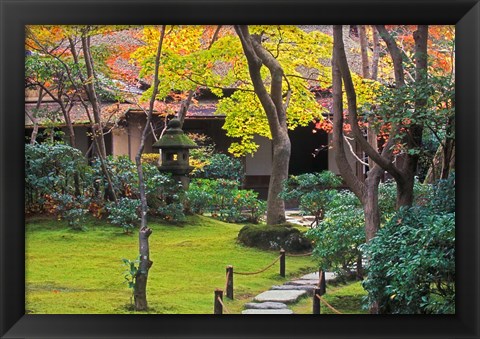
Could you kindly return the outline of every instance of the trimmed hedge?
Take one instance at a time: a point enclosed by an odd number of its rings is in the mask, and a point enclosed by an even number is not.
[[[282,247],[286,252],[293,253],[304,253],[312,250],[312,243],[304,235],[301,231],[288,224],[287,224],[273,226],[265,225],[246,225],[239,232],[237,240],[242,244],[249,247],[253,247],[265,250],[280,250]]]

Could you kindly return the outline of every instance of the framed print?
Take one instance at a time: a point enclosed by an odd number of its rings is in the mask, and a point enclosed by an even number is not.
[[[480,25],[480,4],[476,1],[312,1],[202,1],[46,1],[0,0],[1,102],[0,124],[1,282],[0,331],[2,338],[104,337],[207,338],[479,338],[479,233]],[[402,196],[395,186],[412,178],[411,202],[414,198],[414,173],[425,181],[438,148],[446,158],[449,137],[452,141],[454,177],[438,173],[451,184],[441,200],[426,187],[417,210],[395,209]],[[376,165],[382,163],[393,190],[379,195],[383,208],[391,202],[392,214],[377,222],[374,234],[363,223],[369,180]],[[386,225],[410,225],[402,234],[419,253],[436,244],[440,265],[450,273],[422,284],[425,294],[404,292],[415,285],[412,265],[427,266],[425,276],[430,278],[440,271],[426,264],[426,257],[401,252],[406,245]],[[331,195],[313,197],[310,185],[303,191],[271,190],[282,171],[300,181],[304,174],[329,170],[328,184]],[[304,222],[303,226],[288,227],[301,248],[285,248],[292,243],[275,235],[260,252],[240,235],[255,231],[263,217],[268,224]],[[345,220],[327,223],[334,216],[324,209],[309,209],[310,220],[301,216],[314,202],[347,204],[338,191],[350,187],[353,202]],[[364,276],[362,265],[375,265],[398,276],[380,287]],[[366,231],[370,246],[342,244],[359,235],[344,225],[354,220],[354,211],[360,212],[361,238]],[[416,110],[428,116],[429,139],[415,138]],[[282,290],[306,297],[296,305],[263,296]],[[336,296],[329,299],[330,283],[343,274],[365,280],[335,285]],[[386,76],[381,86],[366,60],[375,55],[380,59],[378,73]],[[291,154],[285,163],[279,162],[282,135],[286,135]],[[436,41],[421,40],[426,25],[441,27],[434,32]],[[430,148],[425,164],[416,148],[416,140]],[[435,49],[436,64],[429,66],[421,51]],[[437,82],[426,86],[423,70],[430,66]],[[355,140],[356,125],[374,133],[374,148],[366,132]],[[148,208],[154,221],[153,236],[142,218]],[[447,126],[435,128],[439,114],[449,114]],[[420,223],[428,219],[438,227],[421,231]],[[394,141],[382,128],[405,134]],[[296,207],[286,220],[284,200]],[[390,240],[377,241],[380,224]],[[267,312],[255,310],[264,301],[271,303]],[[367,101],[383,100],[386,111]],[[308,45],[313,37],[329,47]],[[320,60],[325,73],[309,66]],[[41,151],[29,149],[27,145],[46,145]],[[64,144],[77,144],[78,151],[69,151]],[[377,50],[373,39],[381,39],[383,49]],[[281,204],[272,202],[271,195],[281,196]],[[267,271],[260,281],[248,278]],[[411,159],[413,168],[410,176],[405,174]],[[344,148],[343,157],[330,150]],[[52,167],[62,161],[72,167]],[[131,183],[143,180],[143,190]],[[152,280],[154,275],[163,276],[164,282]],[[162,83],[159,72],[172,81]],[[185,216],[185,206],[196,216]],[[208,298],[197,293],[208,288]],[[326,259],[335,246],[342,248]],[[326,273],[317,266],[333,268]],[[321,291],[326,278],[327,294]],[[161,263],[163,257],[176,264]],[[439,238],[449,243],[441,248]],[[227,157],[228,151],[241,158]],[[305,258],[313,253],[317,261]],[[80,230],[85,223],[91,230]]]

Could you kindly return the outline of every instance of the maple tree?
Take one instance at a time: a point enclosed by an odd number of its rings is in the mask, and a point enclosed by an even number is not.
[[[165,38],[164,61],[160,70],[161,79],[157,97],[162,100],[173,91],[188,91],[199,86],[208,88],[220,98],[217,107],[217,113],[226,115],[224,128],[229,136],[240,140],[231,144],[229,150],[235,157],[255,152],[259,146],[254,142],[254,136],[258,135],[273,139],[273,148],[278,130],[274,132],[274,120],[270,119],[256,92],[259,87],[255,88],[241,41],[231,27],[223,27],[215,42],[208,44],[204,34],[213,30],[207,26],[176,26],[167,31]],[[254,35],[261,34],[264,40],[261,45],[265,52],[270,53],[283,70],[279,85],[284,89],[275,95],[285,96],[285,115],[282,122],[283,135],[287,133],[287,129],[308,125],[314,119],[321,120],[326,109],[319,104],[310,90],[309,81],[315,81],[324,84],[328,82],[328,67],[318,64],[318,58],[328,60],[331,47],[331,37],[318,31],[307,33],[294,26],[254,26],[250,27]],[[274,163],[271,179],[268,209],[277,217],[267,217],[267,222],[273,224],[280,223],[284,219],[283,202],[277,196],[281,188],[281,182],[288,174],[288,164],[289,154],[279,163]],[[157,34],[146,28],[144,34],[147,45],[138,49],[132,56],[135,60],[142,62],[142,77],[151,72],[152,46],[148,41]],[[266,87],[273,84],[272,78],[264,66],[260,68],[260,80]],[[223,96],[223,88],[235,88],[234,93],[228,97]],[[298,69],[302,67],[314,74],[306,76]],[[277,205],[281,208],[279,212],[273,212]],[[281,176],[274,171],[281,171]]]

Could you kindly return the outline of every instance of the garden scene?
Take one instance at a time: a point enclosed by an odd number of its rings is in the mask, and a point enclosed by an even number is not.
[[[455,314],[455,26],[402,25],[266,26],[167,26],[50,26],[25,26],[25,310],[29,314]]]

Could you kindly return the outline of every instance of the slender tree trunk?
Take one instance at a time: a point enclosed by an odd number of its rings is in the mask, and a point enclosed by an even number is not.
[[[44,95],[43,88],[39,88],[39,94],[36,105],[36,111],[31,115],[27,113],[26,113],[32,122],[33,124],[33,128],[30,141],[30,144],[33,145],[36,143],[36,138],[38,134],[38,121],[36,117],[37,113],[40,108]]]
[[[372,29],[373,47],[372,63],[371,70],[371,78],[375,80],[377,79],[378,75],[379,56],[380,48],[379,34],[375,26],[371,26]]]
[[[449,176],[451,169],[454,168],[455,156],[455,139],[453,136],[455,132],[455,116],[451,116],[447,121],[445,143],[443,150],[443,158],[441,174],[440,178],[445,180]]]
[[[70,146],[76,148],[76,143],[75,134],[72,122],[70,116],[70,115],[65,106],[65,103],[62,101],[61,94],[59,94],[57,100],[59,104],[66,123],[67,127],[69,131],[69,140]]]
[[[159,77],[158,79],[161,52],[165,31],[165,24],[162,27],[155,60],[155,66],[153,88],[146,124],[143,130],[138,151],[135,158],[139,182],[139,187],[141,206],[141,223],[139,233],[139,243],[140,261],[139,268],[135,280],[134,292],[135,310],[140,311],[147,310],[148,306],[146,289],[149,270],[153,263],[150,259],[149,242],[149,237],[153,231],[147,225],[147,217],[148,209],[144,178],[141,158],[144,148],[147,135],[150,125],[159,84]]]
[[[84,34],[81,39],[87,73],[87,78],[84,84],[89,100],[92,106],[93,115],[95,124],[92,126],[94,137],[97,141],[98,145],[97,151],[104,160],[106,157],[106,150],[104,137],[103,132],[103,125],[101,119],[101,110],[96,93],[94,85],[95,81],[95,76],[94,72],[93,59],[91,55],[89,37]]]
[[[361,48],[362,70],[362,74],[364,78],[370,78],[370,70],[368,54],[368,41],[366,31],[366,26],[364,25],[359,25],[358,28],[359,32],[360,44]]]
[[[82,46],[87,73],[87,77],[86,82],[81,75],[79,75],[92,107],[94,122],[92,125],[93,138],[95,146],[101,165],[102,169],[107,181],[108,185],[106,189],[109,198],[116,203],[117,199],[111,178],[105,161],[106,157],[106,150],[103,132],[103,127],[101,119],[101,109],[98,101],[94,84],[95,80],[93,60],[90,51],[90,39],[86,31],[81,38]],[[73,42],[70,39],[71,50],[72,48],[72,54],[77,65],[79,65],[78,58]],[[87,105],[85,108],[88,111]]]
[[[272,225],[284,223],[286,221],[285,214],[285,205],[283,200],[279,196],[282,186],[282,181],[288,178],[288,170],[291,148],[290,141],[288,135],[286,119],[286,107],[283,101],[282,85],[283,75],[283,70],[280,64],[261,44],[261,37],[257,35],[250,35],[249,31],[247,26],[235,26],[235,29],[241,41],[244,52],[248,62],[249,71],[255,92],[266,114],[272,136],[273,157],[272,166],[267,203],[267,224]],[[269,70],[271,78],[270,94],[266,89],[259,71],[264,64]]]
[[[412,154],[408,153],[406,155],[402,170],[404,179],[403,182],[397,182],[397,208],[404,206],[409,206],[413,204],[413,195],[414,177],[417,169],[419,154]],[[427,79],[427,51],[428,29],[428,25],[419,25],[417,29],[413,34],[415,42],[415,83],[424,86]],[[410,126],[407,136],[407,144],[409,149],[418,149],[422,144],[423,125],[418,124],[414,124]],[[415,102],[415,111],[418,115],[427,106],[427,99],[422,95],[417,95]]]
[[[187,99],[183,101],[177,115],[178,119],[179,120],[181,124],[180,128],[182,128],[187,112],[189,108],[195,92],[194,90],[190,90],[188,94],[188,95]]]

